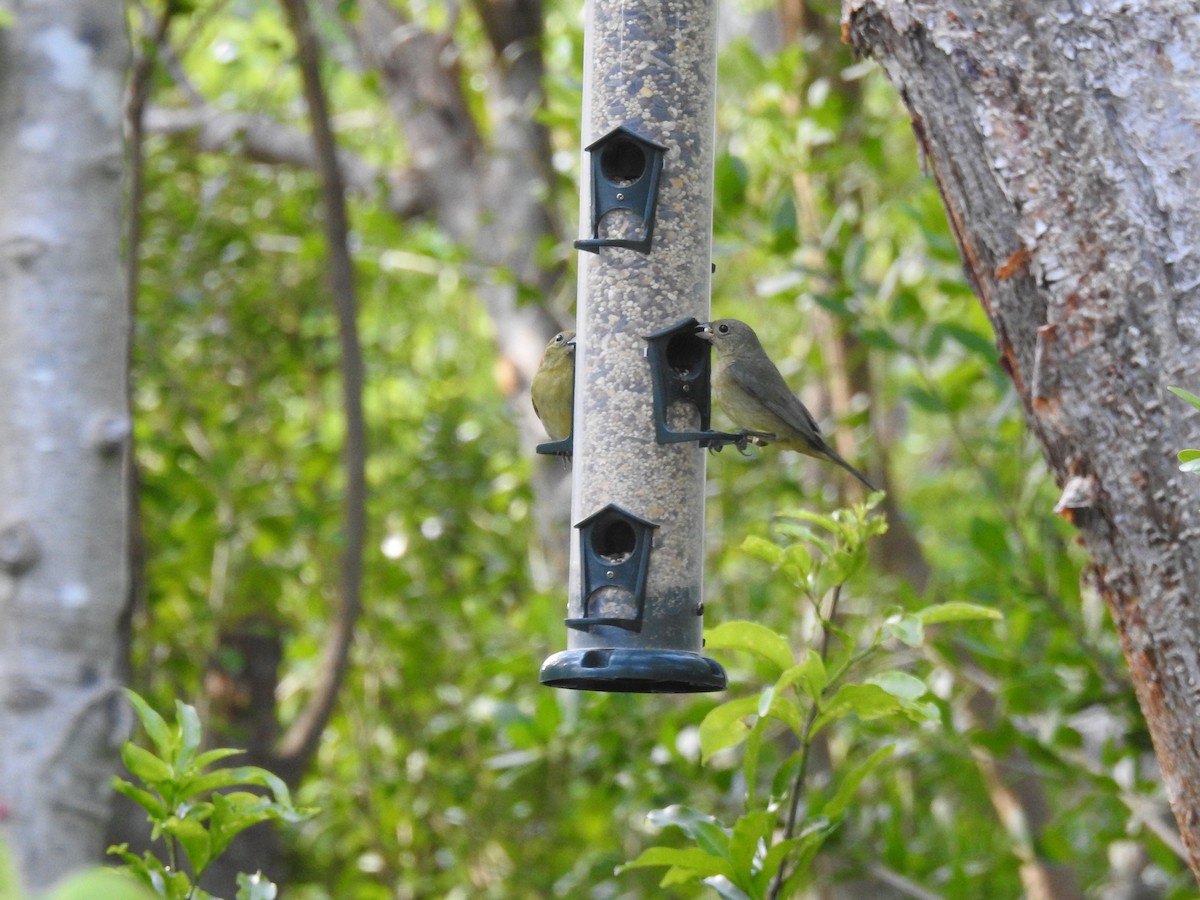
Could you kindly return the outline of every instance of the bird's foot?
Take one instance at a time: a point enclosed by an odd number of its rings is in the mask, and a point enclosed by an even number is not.
[[[719,453],[727,443],[735,446],[742,455],[747,455],[747,449],[749,445],[764,446],[777,438],[774,433],[759,432],[746,429],[742,429],[737,432],[723,435],[721,439],[712,441],[707,449],[714,453]]]
[[[746,429],[741,429],[737,433],[738,439],[733,443],[743,455],[747,455],[747,447],[751,445],[762,447],[777,439],[774,433],[759,432]]]

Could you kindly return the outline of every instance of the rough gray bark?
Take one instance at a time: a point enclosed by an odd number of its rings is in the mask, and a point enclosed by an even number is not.
[[[100,859],[118,746],[128,730],[114,675],[118,653],[117,624],[127,593],[125,456],[129,424],[126,396],[128,326],[121,260],[122,92],[128,53],[123,6],[106,0],[47,0],[38,4],[0,2],[12,21],[0,30],[0,356],[0,834],[14,852],[28,887],[43,887],[65,872]]]
[[[1002,361],[1022,398],[1029,423],[1064,489],[1057,511],[1074,521],[1091,552],[1095,578],[1110,607],[1155,745],[1165,784],[1195,873],[1200,871],[1200,577],[1195,545],[1200,481],[1179,474],[1173,453],[1193,438],[1198,425],[1186,406],[1166,393],[1166,385],[1200,382],[1200,192],[1200,9],[1195,2],[1074,2],[1070,0],[846,0],[844,34],[860,53],[878,58],[907,104],[925,160],[939,187],[971,281],[995,328]]]

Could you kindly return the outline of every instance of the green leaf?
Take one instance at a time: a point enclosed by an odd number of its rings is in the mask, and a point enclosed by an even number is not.
[[[696,880],[717,875],[724,875],[732,880],[734,876],[733,868],[728,860],[706,852],[696,847],[674,848],[656,846],[645,849],[636,859],[617,868],[618,874],[628,869],[661,866],[669,866],[685,870],[689,873],[686,880]]]
[[[209,791],[255,783],[245,781],[238,773],[236,768],[220,768],[207,773],[186,779],[181,782],[180,789],[183,794],[190,797],[199,796]]]
[[[940,336],[946,336],[958,343],[966,349],[978,355],[991,363],[997,359],[997,352],[995,342],[990,336],[979,333],[961,325],[949,322],[942,322],[934,325],[932,331]]]
[[[869,346],[892,352],[899,352],[903,350],[903,346],[888,330],[874,327],[865,327],[857,330],[858,337],[865,344]]]
[[[756,789],[758,782],[758,770],[764,733],[766,729],[767,722],[765,718],[760,717],[754,724],[750,730],[743,753],[743,769],[746,792],[745,802],[748,808],[754,803]]]
[[[753,864],[761,843],[768,842],[776,824],[776,813],[769,811],[761,810],[746,813],[735,822],[729,843],[728,856],[736,874],[733,882],[747,892],[753,891]]]
[[[218,792],[212,795],[213,810],[209,823],[212,857],[220,856],[236,836],[249,827],[272,818],[279,818],[269,798],[246,792],[236,792],[222,793]]]
[[[994,519],[977,516],[971,518],[969,528],[969,539],[972,546],[982,557],[1000,566],[1010,566],[1012,556],[1007,529]]]
[[[922,680],[902,671],[896,670],[888,670],[876,674],[867,679],[867,683],[875,684],[894,696],[907,700],[916,700],[923,696],[928,690],[927,685]]]
[[[694,829],[698,823],[717,824],[717,820],[712,816],[690,807],[679,804],[674,804],[670,806],[652,810],[646,816],[648,822],[655,828],[678,827],[690,836],[693,836]]]
[[[651,811],[647,816],[647,821],[658,828],[678,827],[702,849],[706,852],[722,857],[726,856],[729,837],[717,819],[692,808],[680,805],[673,805],[668,807]]]
[[[705,633],[705,649],[730,650],[741,650],[752,654],[772,664],[779,674],[794,665],[793,655],[787,642],[781,635],[758,623],[742,620],[723,623]]]
[[[153,793],[140,788],[114,775],[112,782],[114,789],[132,800],[147,811],[151,819],[161,820],[166,817],[168,813],[161,799]]]
[[[773,240],[772,245],[775,251],[780,253],[789,252],[797,247],[798,221],[796,208],[792,193],[788,191],[782,195],[771,216],[770,226],[773,233]]]
[[[175,748],[175,737],[173,731],[162,716],[152,709],[144,699],[132,690],[124,689],[125,694],[133,707],[143,727],[157,750],[160,757],[164,759],[169,758]]]
[[[212,859],[212,850],[209,831],[202,823],[192,818],[180,818],[172,816],[164,823],[163,832],[174,837],[180,842],[188,858],[197,877],[202,873]]]
[[[1181,472],[1192,473],[1200,471],[1200,451],[1182,451],[1179,456],[1182,458],[1183,454],[1189,452],[1196,452],[1197,456],[1187,460],[1178,467]]]
[[[796,543],[787,547],[785,551],[785,562],[780,569],[795,587],[803,588],[808,584],[808,579],[814,568],[813,558],[807,547],[801,543]]]
[[[782,535],[803,541],[813,545],[825,556],[831,556],[835,551],[834,545],[826,539],[817,535],[813,530],[797,522],[783,520],[776,524],[776,530]]]
[[[954,601],[930,606],[916,612],[915,616],[925,625],[957,621],[978,620],[999,620],[1003,617],[999,610],[990,607],[959,601]]]
[[[740,158],[728,153],[722,153],[717,158],[714,168],[714,186],[718,201],[723,206],[732,208],[743,205],[749,181],[749,175],[746,165]]]
[[[121,757],[128,770],[141,781],[148,784],[154,784],[166,782],[172,779],[173,772],[169,765],[149,751],[130,742],[126,742],[121,749]]]
[[[233,784],[253,785],[268,788],[274,797],[276,808],[275,814],[284,821],[293,822],[309,818],[313,811],[293,808],[289,790],[283,780],[268,770],[255,766],[242,766],[221,770],[236,779]]]
[[[845,673],[854,659],[856,644],[855,640],[849,633],[830,622],[824,622],[823,626],[831,637],[830,643],[824,663],[829,683],[833,683]]]
[[[799,685],[807,696],[815,702],[819,701],[820,697],[828,683],[824,662],[819,654],[812,646],[805,649],[805,656],[800,663],[785,670],[775,684],[776,693],[781,693],[785,688],[795,684]]]
[[[712,855],[723,858],[728,858],[730,837],[720,825],[714,822],[706,821],[697,821],[692,825],[691,835],[699,848]]]
[[[1168,390],[1186,401],[1194,407],[1200,410],[1200,397],[1185,389],[1169,385]]]
[[[832,820],[840,818],[847,808],[854,794],[866,778],[877,768],[880,763],[894,752],[895,745],[888,745],[878,749],[865,760],[841,776],[835,793],[818,812]]]
[[[822,708],[822,712],[814,722],[810,735],[815,735],[828,723],[852,714],[865,721],[895,714],[901,710],[901,701],[878,685],[868,684],[844,684]]]
[[[790,518],[797,519],[815,524],[837,536],[844,538],[851,536],[846,525],[841,522],[834,516],[813,512],[809,510],[793,510],[786,515]]]
[[[766,709],[760,715],[774,718],[785,723],[798,737],[803,734],[804,726],[804,715],[796,701],[790,696],[776,692],[769,687],[770,697]],[[760,701],[760,711],[762,706]]]
[[[176,764],[179,770],[185,770],[194,757],[200,745],[202,738],[202,728],[199,717],[194,707],[176,700],[176,714],[179,725],[181,739],[176,758]]]
[[[941,396],[923,387],[909,383],[902,388],[902,393],[918,407],[924,411],[938,415],[944,414],[947,410],[946,405]]]
[[[833,831],[835,826],[822,816],[807,821],[802,825],[800,836],[785,841],[781,841],[771,846],[765,856],[760,870],[755,879],[756,887],[761,893],[765,891],[784,862],[790,860],[798,870],[806,869],[821,846]]]
[[[747,697],[726,702],[717,706],[706,715],[699,727],[699,735],[702,754],[702,761],[707,762],[713,755],[721,750],[735,746],[747,738],[751,727],[745,720],[749,716],[758,714],[759,697]]]
[[[751,556],[767,562],[774,566],[780,565],[784,558],[784,551],[782,547],[775,543],[760,536],[752,535],[744,539],[741,547],[742,551]]]
[[[688,807],[676,805],[652,812],[646,819],[658,827],[674,826],[681,829],[695,842],[700,850],[717,858],[728,859],[730,836],[716,819]]]
[[[245,754],[245,750],[234,748],[216,748],[205,752],[196,757],[192,764],[192,770],[199,771],[220,760],[231,756]]]
[[[156,896],[136,881],[133,876],[122,871],[115,871],[111,870],[92,870],[75,875],[56,887],[53,892],[46,896],[44,900],[152,900]],[[0,890],[0,896],[8,900],[14,900],[21,895],[16,892],[11,893]]]
[[[919,616],[911,614],[903,614],[890,617],[885,623],[881,630],[884,637],[895,638],[910,647],[920,647],[924,642],[924,622]]]

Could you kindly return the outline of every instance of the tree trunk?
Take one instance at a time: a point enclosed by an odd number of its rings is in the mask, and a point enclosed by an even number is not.
[[[126,398],[128,322],[121,264],[122,91],[128,52],[123,6],[106,0],[48,0],[37,4],[0,2],[10,21],[0,24],[0,352],[0,834],[14,852],[28,887],[44,887],[65,872],[100,859],[118,747],[128,727],[115,679],[118,620],[126,597],[128,573],[124,459],[130,426]]]
[[[846,0],[844,34],[860,53],[879,59],[906,102],[928,167],[938,183],[972,283],[994,326],[1003,363],[1024,402],[1026,416],[1064,490],[1056,511],[1075,522],[1092,555],[1094,574],[1112,612],[1193,869],[1200,874],[1200,584],[1200,567],[1188,541],[1196,535],[1200,481],[1178,472],[1173,453],[1193,438],[1198,426],[1188,407],[1166,393],[1166,385],[1200,386],[1200,173],[1194,158],[1200,143],[1200,20],[1195,3],[1079,3],[1072,0]]]

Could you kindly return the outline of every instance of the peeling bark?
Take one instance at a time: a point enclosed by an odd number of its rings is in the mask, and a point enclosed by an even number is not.
[[[969,277],[995,329],[1002,362],[1023,400],[1026,416],[1065,492],[1057,511],[1075,523],[1091,553],[1094,575],[1114,618],[1193,870],[1200,874],[1200,571],[1194,545],[1200,482],[1179,473],[1173,455],[1196,431],[1196,417],[1165,391],[1168,384],[1195,385],[1200,377],[1200,139],[1200,20],[1195,3],[945,0],[846,0],[843,33],[859,52],[879,60],[906,103],[928,168],[936,179]]]
[[[129,58],[123,7],[105,0],[49,0],[37,4],[0,2],[13,21],[0,29],[0,357],[0,837],[14,850],[26,886],[36,889],[101,857],[118,749],[130,725],[118,692],[118,620],[126,601],[128,579],[125,468],[130,423],[126,397],[128,322],[121,261],[122,89]]]

